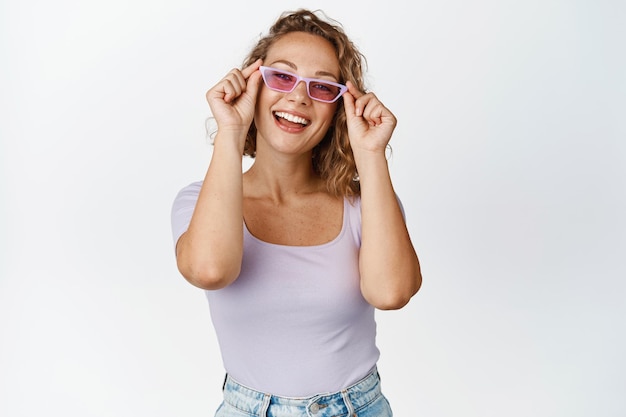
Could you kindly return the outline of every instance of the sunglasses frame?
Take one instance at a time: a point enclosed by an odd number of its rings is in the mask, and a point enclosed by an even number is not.
[[[311,99],[326,103],[333,103],[339,99],[348,89],[346,85],[322,79],[302,77],[296,74],[280,69],[264,66],[260,66],[259,69],[261,72],[263,80],[266,86],[272,90],[285,93],[290,93],[296,88],[301,81],[305,81],[307,94]],[[339,88],[339,94],[332,100],[324,100],[319,98],[313,97],[310,92],[310,82],[317,82],[331,85]],[[296,78],[293,87],[289,90],[282,90],[270,86],[266,78],[266,72],[273,71]]]

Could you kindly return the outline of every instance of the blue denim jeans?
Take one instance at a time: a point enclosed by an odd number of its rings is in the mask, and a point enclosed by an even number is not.
[[[341,391],[333,393],[321,394],[305,398],[294,398],[277,396],[256,391],[240,384],[227,375],[224,385],[224,399],[214,417],[355,417],[392,417],[392,412],[387,400],[381,391],[379,374],[375,368],[369,375],[355,384]]]

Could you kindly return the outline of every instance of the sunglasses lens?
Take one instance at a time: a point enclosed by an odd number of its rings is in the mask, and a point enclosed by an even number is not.
[[[269,87],[276,90],[288,92],[292,90],[294,86],[297,81],[297,78],[291,75],[286,73],[273,70],[267,70],[264,75],[264,79],[268,86]]]
[[[341,91],[339,87],[331,84],[316,81],[309,84],[309,93],[312,98],[318,99],[324,101],[331,101],[335,99],[339,95]]]

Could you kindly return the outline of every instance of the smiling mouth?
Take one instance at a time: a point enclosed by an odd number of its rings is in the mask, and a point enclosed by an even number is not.
[[[311,122],[304,118],[297,116],[284,112],[279,112],[274,113],[275,118],[280,122],[286,124],[295,124],[301,126],[306,126]]]

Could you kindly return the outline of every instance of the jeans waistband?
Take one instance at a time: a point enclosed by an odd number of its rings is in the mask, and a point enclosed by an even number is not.
[[[254,416],[267,417],[278,417],[297,416],[320,417],[343,415],[352,416],[356,411],[372,402],[381,394],[379,372],[374,368],[366,377],[349,387],[337,392],[320,394],[304,398],[296,398],[279,396],[254,390],[239,383],[227,375],[224,384],[224,402],[244,412]]]

